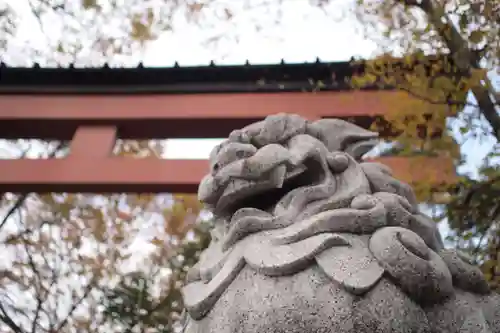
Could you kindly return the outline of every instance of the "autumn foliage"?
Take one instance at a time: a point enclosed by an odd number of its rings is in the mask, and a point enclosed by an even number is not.
[[[480,164],[477,175],[461,174],[461,181],[448,191],[447,199],[441,201],[437,209],[436,219],[447,221],[452,231],[448,238],[452,244],[469,253],[482,268],[493,287],[500,291],[500,204],[498,193],[500,175],[498,165],[500,134],[500,94],[498,78],[500,71],[500,2],[496,0],[463,1],[459,0],[356,0],[354,12],[369,38],[376,40],[380,48],[380,55],[364,63],[366,71],[352,85],[359,86],[374,83],[395,88],[405,93],[405,97],[394,102],[393,116],[389,116],[391,124],[400,130],[397,139],[402,147],[398,152],[419,151],[428,154],[446,154],[455,158],[457,166],[463,165],[463,153],[473,154],[478,152],[463,151],[460,146],[472,138],[481,142],[488,140],[496,142],[486,153],[482,161],[472,160]],[[412,97],[411,104],[408,97]]]

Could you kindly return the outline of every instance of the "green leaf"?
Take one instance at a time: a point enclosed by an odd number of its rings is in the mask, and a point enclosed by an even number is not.
[[[466,14],[464,13],[462,13],[459,18],[459,26],[462,31],[466,29],[468,25],[468,18]]]
[[[92,9],[96,9],[100,7],[99,6],[97,2],[97,0],[82,0],[82,7],[86,10]]]
[[[482,42],[484,38],[485,34],[483,31],[479,30],[475,30],[471,32],[469,37],[469,41],[474,44],[478,44]]]
[[[467,232],[463,235],[462,239],[463,237],[463,240],[467,241],[471,239],[472,239],[473,235],[473,233],[471,232]]]

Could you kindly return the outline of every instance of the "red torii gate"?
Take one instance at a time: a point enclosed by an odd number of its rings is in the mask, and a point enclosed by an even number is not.
[[[116,138],[129,139],[198,138],[223,138],[232,130],[262,119],[267,115],[282,112],[295,113],[311,119],[335,117],[345,119],[367,128],[374,122],[383,123],[383,115],[390,111],[392,101],[402,93],[392,90],[367,89],[352,91],[346,81],[356,69],[348,63],[316,63],[305,64],[254,65],[154,68],[113,69],[108,67],[88,69],[66,68],[18,68],[0,67],[0,137],[8,139],[29,138],[51,140],[71,140],[69,156],[62,159],[32,160],[0,160],[0,190],[4,192],[171,192],[194,193],[202,176],[209,170],[206,160],[174,160],[138,159],[110,156]],[[378,159],[392,168],[397,177],[411,183],[423,180],[437,184],[454,182],[455,172],[452,160],[444,157],[385,157]],[[381,135],[387,137],[393,135],[387,125]]]

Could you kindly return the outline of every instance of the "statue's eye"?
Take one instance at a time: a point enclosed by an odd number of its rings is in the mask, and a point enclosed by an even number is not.
[[[236,154],[236,157],[240,159],[245,157],[245,151],[241,150],[237,150],[239,151],[236,151],[235,156]]]
[[[212,169],[215,173],[216,172],[219,170],[219,165],[218,163],[214,163],[213,167],[212,165]]]

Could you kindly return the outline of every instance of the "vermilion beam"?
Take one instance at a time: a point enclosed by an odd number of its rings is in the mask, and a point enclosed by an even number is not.
[[[0,95],[0,135],[4,138],[30,138],[64,140],[70,140],[79,126],[98,125],[117,126],[117,136],[124,139],[185,138],[215,138],[226,137],[232,129],[244,127],[269,115],[283,112],[299,114],[310,119],[315,119],[328,117],[347,118],[361,126],[366,127],[370,125],[374,116],[382,116],[390,111],[394,101],[402,96],[400,92],[392,91],[329,91],[317,93],[305,92],[207,94],[161,95],[39,95]]]
[[[101,193],[120,192],[159,193],[163,192],[186,193],[195,193],[201,179],[208,171],[208,162],[204,160],[179,160],[137,159],[121,157],[95,158],[80,157],[75,155],[64,159],[32,160],[23,159],[17,160],[0,160],[0,191],[5,192],[97,192]],[[396,178],[411,183],[424,181],[432,185],[449,184],[453,182],[455,177],[454,167],[451,159],[445,158],[413,157],[384,157],[377,160],[392,168]]]
[[[285,112],[299,114],[311,120],[334,117],[346,119],[366,128],[378,117],[386,116],[395,100],[404,96],[394,91],[331,91],[315,93],[249,93],[178,95],[130,95],[126,96],[90,95],[0,95],[0,137],[7,139],[30,138],[64,140],[72,140],[70,154],[67,158],[46,160],[0,160],[0,191],[27,192],[173,192],[195,193],[202,176],[208,171],[207,161],[138,159],[111,157],[110,153],[116,138],[128,139],[183,138],[211,138],[226,137],[234,128],[240,128],[274,114]],[[455,174],[453,164],[449,159],[396,158],[391,157],[380,159],[394,170],[396,177],[410,183],[425,181],[430,184],[451,183]]]
[[[0,112],[0,120],[9,119],[77,119],[98,121],[119,120],[125,118],[134,120],[153,119],[170,120],[174,119],[235,118],[246,119],[251,115],[255,117],[264,117],[270,114],[282,112],[322,116],[338,116],[342,117],[351,116],[384,115],[387,111],[387,97],[395,97],[396,91],[330,91],[314,93],[309,92],[261,93],[194,94],[174,95],[81,95],[77,96],[59,95],[44,95],[40,96],[32,95],[4,95],[0,97],[2,108]]]
[[[104,158],[110,156],[115,145],[117,128],[113,126],[87,126],[85,127],[79,127],[74,134],[70,147],[70,157],[76,156],[76,157],[99,158]]]

